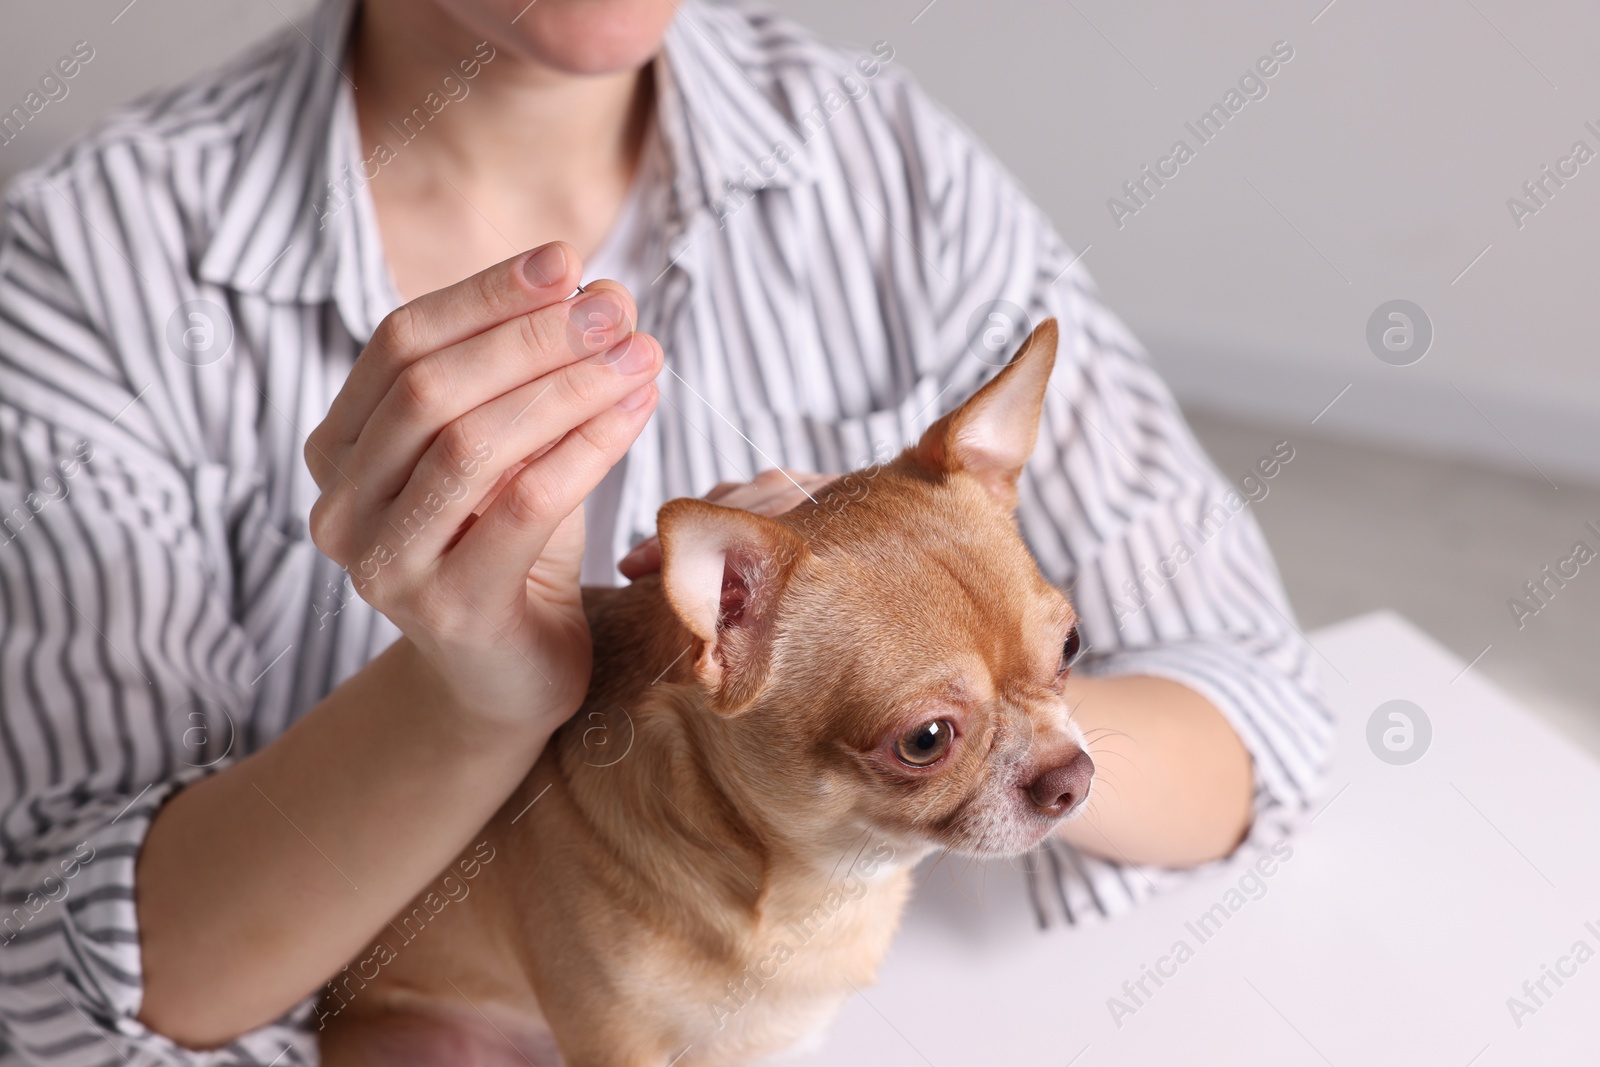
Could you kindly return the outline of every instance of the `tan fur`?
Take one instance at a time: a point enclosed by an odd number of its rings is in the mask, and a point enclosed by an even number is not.
[[[1040,576],[1010,516],[1018,469],[1030,450],[1056,342],[1048,321],[1000,377],[891,464],[846,476],[780,519],[759,518],[697,501],[672,501],[661,511],[664,571],[623,589],[585,591],[595,650],[594,676],[583,708],[558,732],[526,780],[476,839],[494,850],[464,901],[449,906],[352,995],[324,1000],[324,1060],[331,1066],[555,1063],[551,1031],[567,1067],[692,1067],[744,1063],[787,1048],[826,1022],[852,991],[873,981],[907,896],[909,866],[935,847],[982,855],[1015,853],[1034,846],[1058,821],[1027,804],[1027,784],[1084,744],[1067,716],[1056,667],[1073,614],[1065,598]],[[886,755],[885,743],[936,714],[960,725],[946,767],[911,774]],[[747,587],[742,628],[707,604],[701,574],[723,574],[722,550]]]

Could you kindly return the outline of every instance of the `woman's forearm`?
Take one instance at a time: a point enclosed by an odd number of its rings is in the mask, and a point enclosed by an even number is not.
[[[526,732],[488,727],[457,710],[409,641],[403,637],[320,703],[268,747],[175,795],[156,815],[139,858],[136,879],[145,989],[140,1018],[145,1024],[187,1046],[217,1045],[273,1019],[326,981],[455,856],[522,780],[546,742],[548,728],[531,712]]]
[[[1084,850],[1116,861],[1183,867],[1218,858],[1233,850],[1250,826],[1253,764],[1241,740],[1217,708],[1196,692],[1175,682],[1146,676],[1096,677],[1075,676],[1067,685],[1075,720],[1085,731],[1096,767],[1095,783],[1085,812],[1061,827],[1062,836]]]

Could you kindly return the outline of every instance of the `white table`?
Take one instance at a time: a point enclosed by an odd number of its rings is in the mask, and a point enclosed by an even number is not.
[[[1244,906],[1131,1016],[1115,1023],[1107,1001],[1182,938],[1197,944],[1184,925],[1218,902],[1243,869],[1221,870],[1149,900],[1129,915],[1088,929],[1037,931],[1019,874],[1005,863],[943,865],[920,878],[912,908],[876,984],[851,1000],[821,1050],[798,1061],[810,1067],[886,1067],[1254,1065],[1328,1067],[1600,1064],[1600,767],[1398,616],[1376,613],[1312,634],[1338,724],[1338,756],[1315,817],[1292,842],[1294,856],[1266,880],[1267,893]],[[1434,731],[1427,753],[1407,766],[1383,763],[1367,744],[1367,723],[1375,709],[1395,698],[1423,707]],[[1507,999],[1535,1004],[1522,989],[1582,940],[1597,956],[1581,964],[1569,957],[1563,986],[1546,977],[1544,1005],[1514,1021]]]

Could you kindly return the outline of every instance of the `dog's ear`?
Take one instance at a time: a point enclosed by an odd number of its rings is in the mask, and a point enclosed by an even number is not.
[[[694,673],[710,695],[713,708],[728,716],[748,708],[766,683],[770,664],[772,630],[778,598],[806,547],[800,535],[773,519],[695,499],[674,499],[663,506],[658,515],[658,533],[662,554],[662,583],[669,604],[697,641]]]
[[[1056,358],[1058,330],[1055,318],[1047,318],[1034,329],[1010,362],[965,403],[933,424],[911,451],[917,462],[927,468],[949,473],[964,472],[974,476],[1008,510],[1017,506],[1016,483],[1034,447],[1046,391]]]

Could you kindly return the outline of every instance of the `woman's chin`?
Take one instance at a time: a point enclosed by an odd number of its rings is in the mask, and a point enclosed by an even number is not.
[[[494,27],[490,40],[533,62],[567,74],[596,76],[639,69],[657,53],[677,7],[671,0],[539,0],[531,5],[525,0],[439,0],[460,22],[482,34]],[[503,8],[510,13],[499,18]]]

